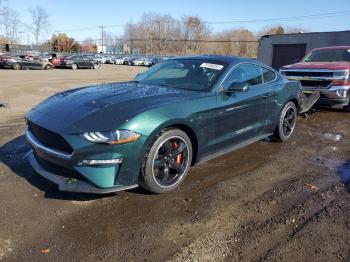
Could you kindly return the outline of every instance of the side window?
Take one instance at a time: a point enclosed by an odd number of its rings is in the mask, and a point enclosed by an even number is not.
[[[261,67],[251,64],[239,64],[239,65],[235,67],[227,77],[225,80],[224,85],[225,88],[228,88],[231,84],[235,82],[242,83],[246,83],[250,86],[262,84],[263,82]]]
[[[275,72],[271,70],[264,68],[262,68],[263,74],[264,83],[267,83],[272,81],[276,79],[276,77],[277,77]]]

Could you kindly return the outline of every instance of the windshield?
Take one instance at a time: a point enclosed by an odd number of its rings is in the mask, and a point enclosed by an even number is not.
[[[303,62],[350,62],[350,48],[349,50],[339,49],[326,49],[322,50],[318,50],[312,51],[309,55],[304,58]]]
[[[183,89],[202,91],[209,91],[214,85],[226,68],[226,64],[218,61],[207,61],[195,59],[172,59],[156,65],[147,71],[138,76],[133,80],[146,84],[163,85]]]

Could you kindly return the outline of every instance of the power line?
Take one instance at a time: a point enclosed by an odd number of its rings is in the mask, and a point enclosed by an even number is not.
[[[285,21],[296,20],[311,19],[329,17],[337,16],[342,15],[350,15],[350,10],[346,11],[336,12],[325,13],[323,13],[308,15],[299,16],[285,17],[277,18],[263,19],[249,20],[245,20],[225,21],[221,21],[209,22],[207,21],[203,23],[212,24],[223,24],[242,23],[257,23],[264,22]]]
[[[204,21],[201,23],[210,24],[227,24],[248,23],[259,23],[266,22],[287,21],[303,20],[312,19],[328,18],[330,17],[345,16],[350,15],[350,9],[345,11],[334,12],[322,13],[314,14],[299,16],[284,17],[276,18],[263,19],[245,20],[220,21]],[[92,27],[80,28],[76,29],[60,30],[58,31],[65,32],[75,32],[92,30],[96,30],[100,28],[101,28],[101,26],[96,26]],[[117,24],[115,25],[104,25],[103,27],[106,28],[110,28],[123,27],[126,25]],[[183,22],[179,21],[181,22],[179,23],[185,23]]]
[[[59,30],[57,31],[64,32],[74,32],[85,31],[96,30],[100,28],[102,26],[94,26],[92,27],[81,28],[75,29]],[[120,27],[124,27],[124,25],[107,25],[102,27],[107,28],[111,28]]]
[[[118,41],[122,42],[131,41],[137,42],[138,40],[139,42],[146,41],[155,41],[176,42],[184,42],[209,43],[256,43],[259,41],[255,40],[223,40],[207,39],[209,40],[201,39],[185,39],[177,38],[179,39],[169,38],[113,38],[113,41]],[[103,41],[102,37],[101,39],[90,39],[88,40],[96,42],[100,41]],[[86,40],[76,40],[76,42],[82,43],[86,42]]]

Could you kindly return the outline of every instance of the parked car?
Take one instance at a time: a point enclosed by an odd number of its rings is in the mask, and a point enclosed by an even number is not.
[[[146,58],[144,62],[144,66],[150,67],[158,63],[162,62],[162,59],[158,57],[154,57],[152,58]]]
[[[147,60],[148,59],[144,58],[140,57],[142,58],[138,58],[133,61],[133,65],[138,66],[144,66]]]
[[[119,57],[115,59],[115,64],[122,65],[127,65],[128,63],[128,61],[129,57]]]
[[[114,56],[110,55],[108,56],[106,56],[105,64],[115,64],[115,62],[116,58]]]
[[[41,54],[40,57],[40,59],[45,60],[43,61],[51,62],[52,58],[53,58],[51,54]]]
[[[42,70],[43,69],[47,70],[53,68],[53,66],[50,62],[43,60],[39,57],[30,56],[26,55],[14,55],[10,56],[7,56],[3,57],[1,64],[2,64],[2,67],[10,69],[18,70],[23,69],[38,69]]]
[[[292,80],[299,80],[305,93],[312,93],[318,90],[321,94],[321,97],[316,104],[316,105],[342,109],[346,111],[350,111],[350,80],[349,76],[350,66],[350,46],[334,46],[314,49],[299,62],[294,64],[285,66],[280,69],[281,74]]]
[[[65,56],[63,55],[56,55],[56,57],[53,57],[51,61],[51,63],[52,63],[54,67],[60,67],[61,60],[65,58]]]
[[[124,63],[125,64],[130,66],[134,66],[135,64],[134,65],[135,60],[139,59],[136,57],[128,57]]]
[[[167,60],[136,76],[133,81],[98,85],[66,91],[55,95],[36,106],[26,115],[27,125],[26,137],[33,149],[28,155],[31,164],[38,174],[59,185],[59,190],[95,193],[109,193],[141,186],[154,193],[165,193],[177,188],[187,175],[191,165],[205,161],[270,136],[280,141],[288,140],[295,130],[297,113],[304,110],[300,100],[301,91],[297,81],[288,81],[273,69],[257,61],[238,57],[212,56],[197,56]]]
[[[115,64],[119,65],[123,65],[124,63],[125,60],[126,62],[126,58],[118,58],[115,60]]]
[[[92,58],[88,56],[80,55],[74,55],[72,56],[68,56],[60,59],[60,62],[59,67],[68,68],[70,68],[74,70],[79,69],[85,68],[96,69],[100,66],[100,63],[96,61]]]
[[[8,59],[12,59],[12,56],[10,55],[1,53],[0,56],[0,68],[5,68],[4,66],[6,62]]]
[[[101,64],[105,64],[106,62],[106,57],[102,55],[98,55],[93,58]]]

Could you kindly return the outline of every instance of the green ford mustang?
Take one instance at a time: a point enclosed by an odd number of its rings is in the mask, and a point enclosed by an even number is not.
[[[57,184],[60,190],[91,193],[107,193],[134,188],[140,185],[153,193],[165,193],[179,186],[189,172],[190,166],[210,159],[272,135],[280,141],[285,141],[291,136],[295,128],[297,113],[303,108],[299,83],[287,80],[274,70],[258,61],[237,57],[213,56],[195,56],[171,59],[159,64],[136,76],[133,81],[127,82],[96,85],[62,92],[47,99],[32,109],[27,115],[27,125],[26,137],[32,149],[28,155],[29,161],[38,174]]]

